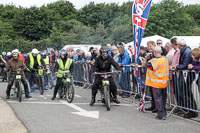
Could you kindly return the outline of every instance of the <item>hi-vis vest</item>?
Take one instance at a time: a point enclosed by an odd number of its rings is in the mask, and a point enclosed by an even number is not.
[[[33,58],[32,54],[29,55],[30,61],[30,68],[34,69],[33,68],[34,64],[34,56]],[[41,55],[38,54],[37,56],[37,60],[39,67],[41,64]],[[29,71],[30,71],[30,70],[29,69]]]
[[[42,60],[45,62],[47,71],[46,73],[49,74],[50,73],[49,62],[49,57],[47,55],[45,59]]]
[[[46,65],[49,65],[49,57],[47,55],[45,59],[42,60],[44,61]]]
[[[2,54],[0,57],[5,64],[6,64],[6,62],[3,57]],[[3,64],[2,62],[1,64]]]
[[[63,59],[57,59],[57,61],[59,65],[59,67],[58,72],[65,73],[65,72],[69,72],[69,69],[72,63],[72,59],[70,59],[68,58],[65,64],[65,67],[62,60]],[[61,74],[57,73],[57,77],[61,78],[64,76]]]
[[[156,88],[166,88],[168,84],[169,76],[169,68],[168,59],[164,57],[160,57],[162,58],[153,58],[152,60],[148,61],[152,64],[153,70],[151,68],[147,68],[146,79],[145,84],[148,86]]]

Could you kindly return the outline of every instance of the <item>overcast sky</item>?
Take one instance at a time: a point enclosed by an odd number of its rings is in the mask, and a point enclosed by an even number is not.
[[[57,1],[59,0],[0,0],[0,4],[13,4],[18,6],[19,5],[23,7],[30,7],[34,5],[38,7],[42,6],[41,5]],[[67,0],[71,2],[72,2],[75,7],[75,8],[79,9],[83,7],[85,5],[90,3],[88,2],[94,1],[96,3],[104,3],[102,2],[109,3],[117,3],[122,4],[123,2],[132,1],[134,0]],[[200,0],[178,0],[176,1],[183,2],[185,4],[200,4]],[[162,0],[153,0],[154,3],[161,1]]]

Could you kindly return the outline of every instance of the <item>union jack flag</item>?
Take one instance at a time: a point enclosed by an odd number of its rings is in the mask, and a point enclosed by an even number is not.
[[[139,104],[139,107],[137,109],[138,111],[143,112],[144,112],[144,107],[146,103],[145,102],[145,92],[143,96],[143,97]]]
[[[134,39],[133,37],[134,41],[134,51],[133,51],[134,53],[135,63],[139,62],[138,61],[139,54],[141,41],[142,39],[145,28],[147,22],[148,16],[150,9],[152,1],[153,0],[134,0],[133,5],[132,11],[133,15],[132,14],[133,20],[132,18],[133,22],[133,31]]]

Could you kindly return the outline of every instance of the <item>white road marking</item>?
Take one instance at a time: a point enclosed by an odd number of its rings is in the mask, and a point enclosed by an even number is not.
[[[33,101],[38,99],[30,98],[24,98],[26,99],[22,99],[23,102],[23,100],[28,101]]]
[[[132,107],[134,105],[130,104],[113,104],[115,103],[111,104],[111,106],[123,106]],[[89,103],[74,103],[72,104],[79,105],[89,105]],[[103,103],[96,103],[93,105],[103,105]]]
[[[45,96],[50,97],[52,97],[52,95],[47,95],[49,94],[45,95]]]
[[[40,97],[46,100],[47,98],[45,96],[41,95],[40,96]]]
[[[41,104],[52,105],[50,104],[57,105],[63,105],[63,103],[57,102],[23,102],[23,101],[19,104]],[[9,103],[20,103],[17,101],[6,101]]]
[[[87,111],[72,103],[69,103],[65,101],[60,100],[60,102],[80,112],[72,112],[72,114],[75,114],[87,117],[98,119],[99,117],[99,111]]]
[[[26,101],[22,101],[20,104],[22,103],[27,104],[46,104],[46,105],[50,104],[54,104],[65,105],[64,103],[56,102],[28,102],[28,99],[23,99]],[[114,106],[124,106],[131,107],[134,105],[130,104],[111,104]],[[89,103],[74,103],[72,104],[79,105],[89,105]],[[20,103],[17,101],[8,101],[6,102],[13,103]],[[103,105],[103,103],[95,103],[95,105]],[[35,100],[37,99],[33,99],[31,100]]]
[[[81,96],[76,94],[73,96],[80,98]]]

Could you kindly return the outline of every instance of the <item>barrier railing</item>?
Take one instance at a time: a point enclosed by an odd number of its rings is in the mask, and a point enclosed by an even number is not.
[[[94,77],[94,75],[92,75],[93,69],[93,65],[92,65],[89,63],[83,63],[80,61],[76,61],[73,66],[74,70],[73,73],[74,71],[74,83],[78,85],[85,87],[83,88],[88,88],[92,85]]]
[[[168,96],[167,100],[169,105],[173,108],[171,112],[169,114],[173,113],[174,109],[178,108],[185,112],[188,111],[200,112],[200,76],[199,72],[184,70],[182,71],[170,71],[170,73],[169,84],[167,88]],[[113,75],[114,80],[117,86],[117,87],[119,94],[123,93],[127,95],[132,95],[133,93],[133,98],[137,98],[134,96],[139,96],[141,99],[145,91],[146,93],[146,97],[150,99],[152,98],[147,95],[149,93],[148,92],[145,88],[146,68],[141,67],[137,67],[133,65],[126,65],[121,67],[122,73],[121,75]],[[74,63],[74,82],[77,83],[81,83],[84,88],[88,88],[92,85],[94,78],[93,71],[93,67],[94,66],[89,63],[85,63],[78,62]],[[130,67],[129,71],[125,73],[122,72],[125,71],[126,67]],[[121,85],[118,81],[118,79],[121,80]],[[122,86],[125,84],[129,84],[124,87]],[[125,78],[122,77],[124,76]]]
[[[168,93],[168,101],[169,105],[173,107],[172,111],[169,114],[169,115],[177,108],[181,109],[183,112],[190,111],[196,112],[200,112],[200,73],[195,71],[183,70],[179,71],[170,71],[170,76],[168,88],[167,87]]]

